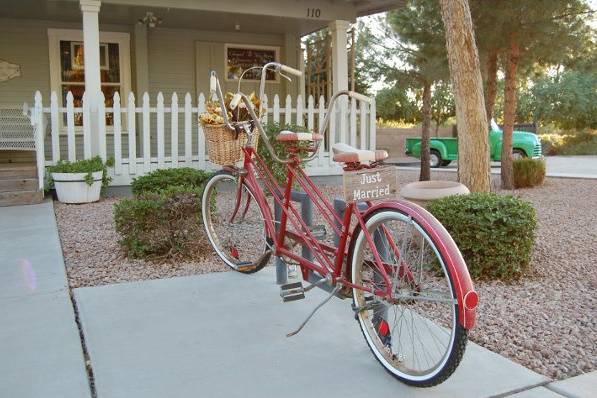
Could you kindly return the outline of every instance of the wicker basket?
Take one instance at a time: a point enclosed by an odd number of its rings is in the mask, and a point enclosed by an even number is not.
[[[242,149],[246,144],[248,140],[248,134],[243,131],[235,138],[236,132],[228,128],[223,124],[219,125],[207,124],[202,124],[208,150],[209,162],[224,166],[233,164],[243,159],[243,153]],[[256,151],[259,139],[259,134],[254,134],[253,138],[254,140],[253,146]]]

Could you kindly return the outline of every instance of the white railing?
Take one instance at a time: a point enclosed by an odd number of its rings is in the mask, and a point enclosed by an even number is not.
[[[134,177],[162,168],[189,167],[211,170],[219,167],[210,163],[206,153],[204,135],[197,116],[205,111],[205,97],[202,93],[194,100],[188,92],[181,101],[175,92],[166,104],[162,93],[158,93],[155,102],[151,104],[149,93],[144,93],[139,107],[132,92],[123,105],[119,96],[115,93],[112,107],[105,107],[103,94],[100,95],[97,113],[93,115],[84,94],[81,107],[74,107],[73,95],[69,92],[66,97],[66,107],[60,106],[56,92],[51,93],[49,107],[44,106],[41,94],[36,92],[32,112],[32,121],[38,133],[38,164],[52,165],[62,159],[72,161],[92,157],[92,134],[97,134],[97,146],[99,154],[103,159],[114,158],[114,166],[110,171],[113,178],[112,185],[128,185]],[[345,106],[335,106],[336,118],[332,117],[329,131],[317,157],[305,167],[309,175],[325,175],[340,174],[341,168],[331,160],[331,143],[344,142],[362,149],[375,149],[375,105],[351,99]],[[264,116],[264,122],[302,125],[316,132],[327,111],[322,97],[317,104],[311,95],[305,103],[299,94],[295,102],[288,94],[283,105],[276,94],[270,106],[266,97],[263,102],[267,112]],[[42,140],[44,119],[48,119],[50,135]],[[106,123],[106,114],[112,122]],[[97,123],[95,130],[91,123]]]

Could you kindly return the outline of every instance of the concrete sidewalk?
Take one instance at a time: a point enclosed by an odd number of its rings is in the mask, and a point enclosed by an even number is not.
[[[255,275],[247,276],[232,272],[76,289],[75,294],[94,372],[96,389],[99,398],[134,397],[243,397],[302,397],[310,395],[325,398],[374,396],[429,397],[487,397],[510,393],[546,383],[548,379],[479,346],[469,342],[463,362],[452,377],[442,385],[427,389],[410,388],[390,377],[372,356],[353,317],[349,301],[333,300],[321,310],[299,335],[289,339],[284,336],[298,325],[324,295],[317,289],[309,293],[306,300],[282,305],[272,266]]]
[[[39,205],[0,207],[0,397],[22,398],[33,397],[80,398],[91,397],[79,335],[67,285],[63,259],[54,216],[52,202],[47,201]]]

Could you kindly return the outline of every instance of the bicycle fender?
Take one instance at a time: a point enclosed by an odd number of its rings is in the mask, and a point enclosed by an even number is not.
[[[476,318],[476,309],[478,302],[478,295],[474,288],[467,266],[456,244],[444,226],[430,213],[422,207],[416,204],[407,201],[397,200],[396,201],[384,202],[374,205],[365,211],[364,218],[368,220],[368,216],[376,211],[389,208],[397,210],[405,214],[410,217],[426,229],[433,241],[436,243],[441,255],[445,261],[451,278],[454,283],[457,297],[458,307],[458,318],[460,325],[466,329],[471,329],[474,327]]]

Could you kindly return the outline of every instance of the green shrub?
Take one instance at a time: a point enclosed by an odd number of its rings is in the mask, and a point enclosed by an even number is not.
[[[558,134],[541,134],[539,136],[541,143],[542,149],[542,153],[546,156],[553,156],[557,155],[560,148],[563,143],[563,136]]]
[[[86,183],[89,185],[93,185],[93,180],[92,173],[102,171],[102,190],[104,190],[109,184],[111,180],[107,172],[107,167],[111,167],[113,164],[113,159],[109,159],[105,162],[101,159],[100,155],[92,158],[88,159],[71,162],[66,160],[59,160],[56,165],[48,167],[47,171],[50,175],[48,182],[50,190],[54,187],[53,181],[51,177],[51,173],[86,173],[84,178]]]
[[[546,170],[545,162],[540,159],[534,159],[524,158],[513,161],[513,170],[514,184],[515,188],[524,188],[542,185],[544,182]]]
[[[280,159],[285,159],[287,156],[287,144],[284,144],[277,141],[276,138],[280,131],[285,130],[289,130],[295,132],[310,132],[305,126],[289,125],[281,125],[277,123],[272,123],[264,126],[264,129],[275,152]],[[287,178],[286,165],[276,162],[268,151],[266,146],[263,142],[258,145],[258,153],[263,159],[265,163],[271,171],[275,179],[284,187]],[[308,145],[306,142],[300,145]]]
[[[540,136],[543,153],[548,156],[557,155],[573,156],[574,155],[597,155],[597,131],[593,130],[586,130],[577,132],[571,131],[562,131],[558,133],[542,134]]]
[[[211,174],[205,171],[188,168],[159,169],[143,176],[135,178],[131,184],[132,191],[135,196],[141,195],[147,193],[158,193],[172,186],[182,186],[192,188],[199,188],[203,186]]]
[[[518,278],[529,265],[535,237],[535,231],[537,223],[535,211],[530,203],[511,196],[503,196],[487,193],[472,193],[474,194],[452,196],[433,201],[428,206],[428,210],[445,226],[456,242],[467,264],[471,276],[475,278],[498,279],[506,280]]]
[[[201,189],[196,187],[170,186],[158,192],[147,192],[135,198],[122,200],[115,205],[114,218],[116,230],[121,236],[119,243],[128,255],[132,257],[157,259],[171,257],[195,258],[207,249],[207,241],[201,224]]]

